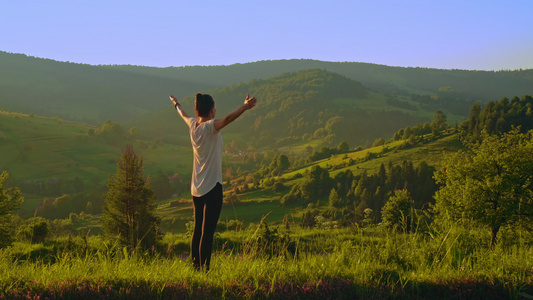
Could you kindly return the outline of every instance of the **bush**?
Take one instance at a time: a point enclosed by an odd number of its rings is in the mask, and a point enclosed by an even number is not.
[[[283,191],[284,189],[285,191],[285,186],[282,181],[277,181],[273,184],[272,189],[272,191],[275,193],[279,193]]]
[[[75,213],[70,213],[69,215],[69,219],[71,222],[72,223],[77,223],[79,220],[79,218],[77,214]]]
[[[270,258],[276,256],[286,256],[288,253],[292,258],[296,251],[296,246],[295,242],[290,239],[287,235],[280,234],[277,227],[272,230],[268,227],[267,223],[264,223],[261,230],[258,235],[256,239],[249,241],[251,242],[246,243],[246,247],[250,253],[256,256],[261,257],[266,257]]]
[[[26,223],[19,228],[17,234],[19,238],[27,240],[33,243],[39,243],[45,241],[50,232],[50,222],[42,217],[35,217],[27,220]]]
[[[315,210],[309,209],[303,214],[301,221],[301,227],[304,228],[313,228],[316,224],[316,219],[317,213]],[[308,205],[311,206],[311,204]]]
[[[239,220],[230,220],[226,222],[226,230],[229,231],[240,231],[243,227],[243,222]]]
[[[384,138],[379,138],[375,140],[373,144],[374,147],[380,146],[384,145],[386,141],[385,140]]]
[[[407,190],[396,190],[393,196],[391,196],[382,209],[382,223],[390,229],[396,227],[400,226],[404,231],[407,231],[413,219],[414,202],[412,198]]]
[[[217,223],[216,230],[217,232],[232,231],[239,231],[244,228],[243,227],[244,225],[243,221],[237,220],[230,220],[226,221],[220,221]]]

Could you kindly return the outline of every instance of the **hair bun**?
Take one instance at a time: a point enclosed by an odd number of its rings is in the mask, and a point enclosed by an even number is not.
[[[197,101],[199,99],[203,99],[203,95],[201,93],[197,93],[195,97],[196,97]]]

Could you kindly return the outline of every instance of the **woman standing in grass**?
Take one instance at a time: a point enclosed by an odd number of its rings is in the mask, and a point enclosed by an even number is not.
[[[191,188],[191,193],[193,197],[194,219],[194,230],[191,242],[191,256],[195,268],[200,269],[204,267],[209,270],[214,234],[221,210],[223,198],[222,181],[222,159],[223,143],[220,130],[238,118],[243,112],[252,108],[256,105],[257,99],[248,95],[242,105],[222,119],[215,119],[216,110],[214,100],[210,95],[198,93],[195,100],[196,119],[185,113],[175,97],[170,94],[170,99],[174,104],[176,109],[188,126],[192,145],[194,158]]]

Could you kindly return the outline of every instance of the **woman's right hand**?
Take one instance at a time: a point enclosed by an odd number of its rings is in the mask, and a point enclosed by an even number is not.
[[[177,105],[178,103],[177,99],[172,95],[169,95],[170,100],[171,100],[174,105]]]

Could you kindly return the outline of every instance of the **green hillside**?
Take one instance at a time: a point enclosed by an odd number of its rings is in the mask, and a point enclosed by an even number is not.
[[[245,149],[250,145],[263,149],[274,149],[290,145],[311,145],[315,147],[323,144],[331,146],[345,140],[352,146],[363,145],[381,137],[390,137],[400,128],[432,121],[434,110],[424,109],[421,104],[414,101],[407,97],[389,95],[370,90],[358,82],[341,75],[319,69],[287,73],[274,77],[207,91],[212,94],[216,102],[217,117],[222,117],[242,103],[248,92],[259,99],[257,106],[224,130],[225,142],[237,141]],[[167,142],[181,144],[187,141],[187,129],[170,105],[164,108],[128,122],[128,126],[136,126],[143,138],[158,137]],[[194,115],[193,97],[187,97],[182,101],[184,110]],[[462,115],[449,115],[449,120],[464,120],[469,110],[465,109]]]
[[[427,143],[412,147],[406,147],[402,149],[397,149],[407,141],[399,141],[384,145],[347,153],[334,155],[329,158],[320,160],[283,174],[282,178],[289,179],[305,172],[316,166],[330,170],[330,174],[334,177],[338,173],[348,170],[352,172],[356,175],[360,175],[364,172],[371,174],[377,172],[381,164],[387,165],[389,162],[395,165],[398,165],[405,161],[409,161],[415,164],[425,161],[431,166],[438,168],[446,153],[454,152],[465,148],[459,140],[458,134],[447,134],[447,135]],[[349,164],[350,159],[357,163]]]
[[[175,170],[175,172],[191,173],[189,164],[180,162],[181,157],[190,157],[190,146],[179,147],[172,145],[150,143],[139,140],[127,140],[117,145],[111,145],[86,134],[91,129],[97,129],[94,126],[53,118],[15,113],[0,112],[0,152],[4,155],[0,156],[0,168],[8,171],[15,178],[23,177],[27,179],[48,179],[52,177],[79,177],[85,179],[96,177],[105,180],[108,174],[114,173],[116,169],[116,160],[124,143],[132,143],[147,162],[145,168],[151,173],[155,173],[161,169]]]
[[[26,199],[22,207],[23,214],[33,211],[44,198],[53,198],[66,194],[88,193],[91,189],[98,190],[105,186],[108,176],[116,172],[116,161],[124,144],[133,143],[135,151],[145,158],[145,173],[151,175],[156,185],[161,175],[167,183],[170,175],[179,174],[186,183],[191,173],[191,151],[189,145],[181,146],[124,138],[112,143],[99,136],[89,136],[88,131],[97,131],[98,127],[54,118],[0,111],[0,170],[9,172],[9,185],[21,187]],[[101,193],[95,196],[101,205],[104,201]],[[79,205],[84,208],[85,202]]]
[[[465,107],[469,107],[476,101],[498,100],[502,98],[533,94],[533,70],[501,71],[496,72],[392,67],[366,63],[328,62],[309,60],[288,60],[266,61],[226,66],[204,66],[159,68],[136,66],[96,66],[56,61],[3,52],[0,51],[0,108],[19,112],[62,117],[60,118],[94,124],[100,123],[108,119],[121,122],[132,119],[158,108],[164,107],[168,101],[166,97],[171,93],[178,97],[184,97],[200,91],[237,85],[256,79],[266,79],[290,72],[312,69],[320,69],[339,74],[357,82],[374,91],[389,95],[402,95],[408,97],[415,95],[434,96],[428,105],[426,98],[412,97],[413,101],[423,103],[432,110],[457,107],[467,100]],[[436,108],[431,102],[437,102],[441,108]]]
[[[155,75],[147,75],[109,68],[105,67],[62,62],[25,56],[20,54],[10,54],[0,51],[0,108],[19,112],[61,117],[61,118],[95,124],[110,119],[121,122],[167,104],[160,99],[172,91],[180,96],[189,95],[194,92],[215,86],[208,83],[199,84],[186,79],[180,80],[167,78]]]

